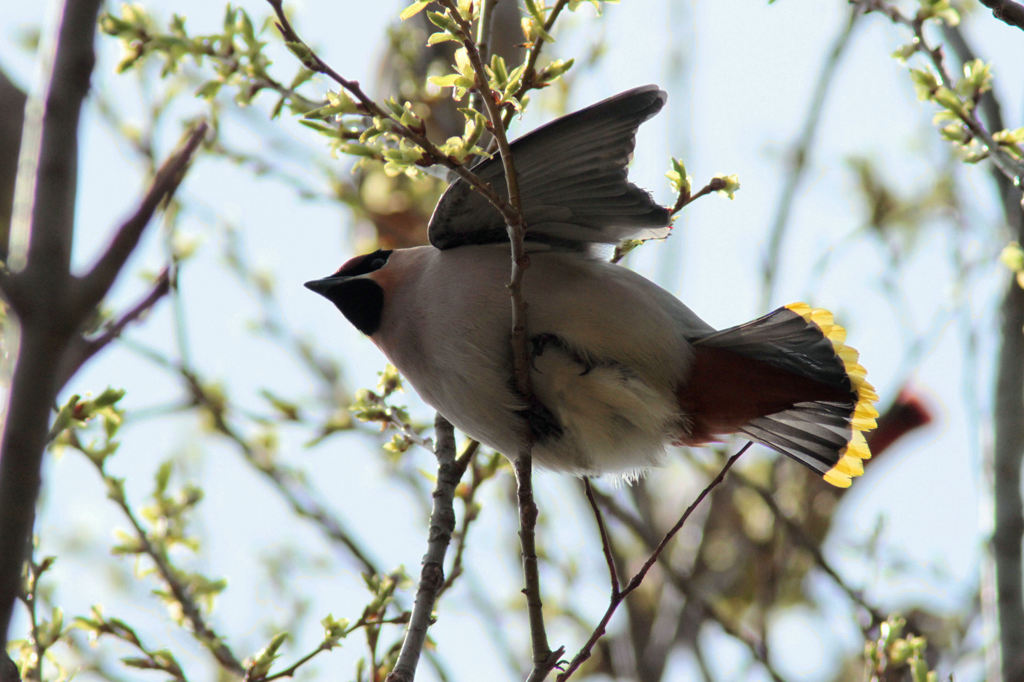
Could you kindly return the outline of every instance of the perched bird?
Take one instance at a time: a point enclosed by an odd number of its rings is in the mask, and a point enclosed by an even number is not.
[[[863,433],[875,426],[877,395],[867,382],[856,351],[844,345],[845,332],[826,311],[795,303],[736,327],[716,331],[672,295],[635,272],[600,258],[598,245],[667,234],[671,213],[626,179],[637,127],[660,110],[668,96],[654,85],[632,89],[545,125],[511,143],[525,225],[529,263],[523,282],[533,397],[526,398],[515,391],[512,373],[509,245],[504,220],[488,201],[460,178],[441,197],[429,224],[430,246],[377,251],[350,259],[333,274],[305,285],[328,299],[385,354],[424,399],[464,433],[512,457],[529,438],[535,463],[546,468],[584,475],[615,473],[630,477],[665,461],[666,445],[700,445],[736,432],[804,463],[836,486],[847,487],[870,455]],[[496,156],[475,165],[471,170],[507,198],[502,162]]]

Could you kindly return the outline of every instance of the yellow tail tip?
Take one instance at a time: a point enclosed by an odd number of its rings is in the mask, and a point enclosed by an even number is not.
[[[877,427],[878,411],[874,404],[880,399],[873,386],[866,381],[866,370],[859,362],[859,352],[845,344],[846,330],[834,321],[832,314],[826,310],[813,308],[804,303],[793,303],[785,307],[816,326],[831,343],[838,359],[842,362],[857,401],[850,416],[851,437],[835,465],[823,475],[825,481],[837,487],[849,487],[853,477],[863,475],[863,460],[871,458],[871,453],[863,433]]]

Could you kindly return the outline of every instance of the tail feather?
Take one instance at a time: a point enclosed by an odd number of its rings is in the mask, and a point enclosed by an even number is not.
[[[866,380],[866,371],[858,362],[858,352],[845,344],[845,330],[835,323],[830,312],[800,303],[788,305],[751,322],[695,339],[695,367],[691,382],[680,396],[680,404],[691,413],[694,422],[693,443],[716,433],[739,432],[802,463],[820,473],[830,484],[845,488],[864,471],[862,461],[871,456],[863,434],[875,427],[877,393]]]

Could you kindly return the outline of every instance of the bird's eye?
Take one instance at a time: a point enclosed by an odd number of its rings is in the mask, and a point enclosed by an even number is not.
[[[335,273],[336,276],[348,276],[353,277],[369,273],[384,267],[387,263],[391,250],[379,250],[370,254],[366,254],[352,258],[345,262]]]

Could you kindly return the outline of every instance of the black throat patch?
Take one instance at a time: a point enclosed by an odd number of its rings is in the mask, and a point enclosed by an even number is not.
[[[377,283],[368,279],[356,278],[338,281],[335,285],[320,293],[330,300],[358,330],[369,336],[379,330],[381,324],[384,292]]]

